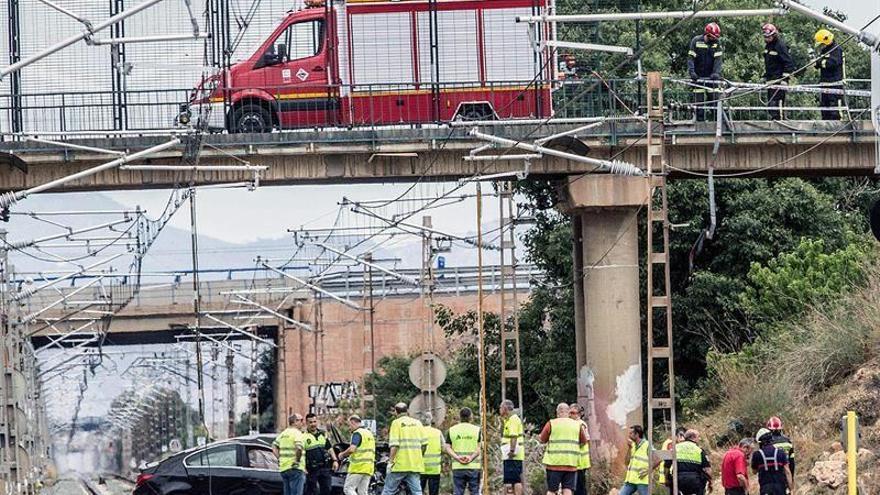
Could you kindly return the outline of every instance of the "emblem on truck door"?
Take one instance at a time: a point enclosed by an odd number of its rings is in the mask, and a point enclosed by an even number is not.
[[[309,72],[307,72],[304,68],[300,68],[297,72],[296,75],[301,81],[305,81],[309,76]]]
[[[282,73],[281,71],[283,81],[285,82],[289,82],[291,78],[291,70],[289,69],[282,69]]]

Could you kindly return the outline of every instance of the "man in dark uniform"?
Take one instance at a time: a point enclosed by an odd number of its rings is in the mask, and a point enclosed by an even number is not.
[[[764,55],[765,69],[764,80],[774,85],[787,85],[789,78],[796,68],[793,60],[775,25],[768,23],[761,28],[765,43]],[[782,89],[767,89],[769,113],[772,120],[782,120],[782,110],[784,106],[787,92]]]
[[[307,429],[304,435],[303,444],[305,455],[307,475],[304,491],[304,495],[330,495],[332,472],[338,469],[338,460],[325,432],[319,429],[317,417],[313,412],[306,415]]]
[[[681,495],[704,495],[708,485],[711,492],[711,466],[708,460],[705,450],[698,446],[699,434],[696,430],[687,430],[684,435],[684,441],[677,443],[675,447],[676,453],[678,490]],[[671,466],[671,461],[666,461],[667,471]]]
[[[842,47],[834,41],[834,35],[826,29],[820,29],[815,35],[815,42],[819,50],[818,58],[816,62],[816,67],[820,72],[820,82],[824,88],[843,90],[843,86],[845,58]],[[820,106],[824,109],[821,111],[823,120],[839,120],[843,118],[845,102],[844,95],[822,93],[820,97]]]
[[[723,52],[719,42],[721,34],[720,26],[714,22],[705,26],[704,33],[693,38],[689,44],[687,61],[689,77],[694,82],[702,80],[709,80],[716,81],[721,79],[722,61]],[[696,110],[696,121],[704,121],[706,116],[705,107],[701,106],[706,102],[712,102],[717,96],[716,84],[711,82],[701,82],[693,90],[694,104],[699,106]]]
[[[788,488],[791,493],[795,493],[792,474],[789,468],[789,461],[785,451],[776,447],[772,443],[772,434],[767,428],[763,428],[756,434],[756,439],[761,447],[753,453],[751,459],[751,468],[758,476],[760,495],[785,495]]]
[[[793,477],[795,473],[795,462],[794,447],[792,441],[788,437],[783,434],[783,425],[781,419],[776,416],[772,416],[766,423],[766,427],[771,433],[771,443],[776,447],[784,451],[788,457],[789,467]]]

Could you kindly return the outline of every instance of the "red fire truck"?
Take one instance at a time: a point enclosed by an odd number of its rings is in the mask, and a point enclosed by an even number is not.
[[[516,22],[516,16],[546,13],[553,0],[347,0],[326,4],[317,4],[289,14],[251,57],[201,82],[187,113],[206,117],[210,128],[238,132],[267,132],[279,128],[442,123],[457,119],[469,120],[549,117],[551,110],[550,87],[553,65],[546,50],[534,50],[550,30]]]

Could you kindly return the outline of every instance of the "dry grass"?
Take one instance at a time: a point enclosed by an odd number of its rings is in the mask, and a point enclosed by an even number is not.
[[[801,321],[781,329],[779,334],[767,340],[755,359],[745,366],[735,361],[723,362],[717,368],[721,406],[693,425],[703,428],[705,438],[718,456],[740,437],[753,434],[769,416],[778,415],[785,420],[787,433],[796,445],[798,465],[796,476],[800,486],[807,486],[809,469],[839,437],[839,419],[849,410],[855,410],[860,416],[862,427],[862,446],[877,452],[880,448],[880,345],[880,269],[871,269],[866,286],[822,308],[814,308]],[[877,473],[869,473],[867,493],[880,494],[880,466],[876,466]],[[821,493],[811,484],[811,493]]]

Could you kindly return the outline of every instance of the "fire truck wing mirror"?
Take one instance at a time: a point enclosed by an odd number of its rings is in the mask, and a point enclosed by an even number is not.
[[[285,44],[278,44],[277,47],[277,51],[278,63],[285,61],[288,59],[288,54],[287,45]]]

